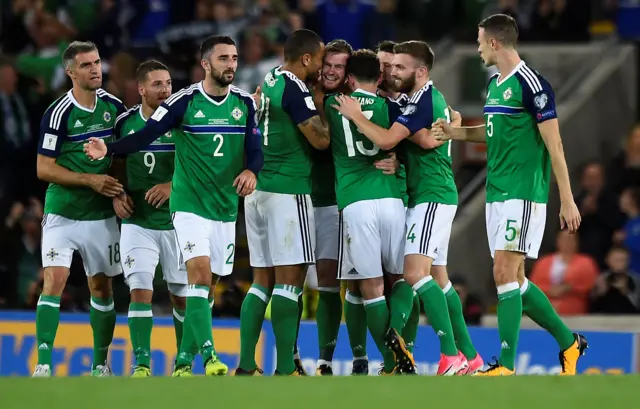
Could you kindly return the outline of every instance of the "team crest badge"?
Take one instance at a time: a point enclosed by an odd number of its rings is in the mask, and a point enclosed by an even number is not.
[[[111,114],[109,112],[105,112],[103,115],[103,120],[106,122],[110,122],[111,118]]]
[[[169,131],[165,133],[165,135],[167,138],[171,138],[172,136],[172,135],[171,131]]]
[[[135,264],[135,259],[130,256],[127,256],[124,262],[125,266],[129,268],[133,268]]]
[[[56,249],[51,248],[47,254],[46,255],[46,256],[52,263],[55,259],[59,254],[59,253],[54,250]]]
[[[271,72],[270,72],[265,76],[265,80],[266,84],[270,87],[273,87],[276,83],[276,81]]]
[[[238,120],[242,117],[243,113],[237,106],[236,109],[235,107],[231,113],[232,117],[236,120]]]
[[[545,107],[548,101],[548,98],[546,94],[544,93],[542,93],[534,98],[534,102],[535,106],[539,109],[541,109]]]
[[[510,87],[505,90],[503,94],[503,98],[505,101],[509,100],[512,96],[512,90]]]
[[[184,250],[190,253],[192,252],[195,246],[195,244],[194,244],[189,241],[187,241],[185,245]]]

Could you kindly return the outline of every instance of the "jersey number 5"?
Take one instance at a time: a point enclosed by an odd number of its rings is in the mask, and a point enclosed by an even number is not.
[[[487,120],[486,124],[487,134],[488,137],[492,137],[493,135],[494,129],[492,121],[492,119],[494,115],[493,114],[489,114],[488,116],[487,114]]]
[[[351,123],[348,119],[343,116],[342,119],[343,131],[344,133],[348,156],[353,158],[356,154],[354,144],[353,135],[351,129]],[[366,149],[361,141],[356,141],[355,146],[361,154],[367,156],[372,156],[379,152],[379,147],[374,145],[372,149]],[[373,111],[362,111],[362,113],[366,119],[371,120],[373,115]]]

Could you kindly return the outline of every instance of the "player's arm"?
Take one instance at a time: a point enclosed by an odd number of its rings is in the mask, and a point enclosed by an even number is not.
[[[424,149],[434,149],[442,145],[447,141],[443,140],[439,140],[434,137],[430,129],[424,128],[409,137],[409,140],[419,145]],[[460,112],[453,110],[449,105],[447,108],[449,112],[450,124],[452,127],[457,128],[461,127],[462,122],[462,118]]]
[[[571,188],[569,174],[564,152],[557,116],[554,93],[549,83],[541,77],[537,76],[529,83],[523,84],[523,103],[526,109],[536,121],[541,136],[549,153],[553,170],[558,186],[561,203],[561,211],[560,218],[561,228],[567,226],[570,232],[574,232],[578,229],[581,219],[579,211],[575,203]]]
[[[283,95],[283,108],[308,141],[315,149],[324,150],[329,147],[330,139],[328,128],[326,124],[322,119],[316,107],[312,96],[304,84],[293,80],[287,82]]]
[[[258,127],[256,115],[257,106],[252,101],[248,101],[247,104],[249,111],[245,134],[244,148],[246,157],[247,169],[257,176],[261,169],[264,163],[264,156],[262,148],[262,138]]]

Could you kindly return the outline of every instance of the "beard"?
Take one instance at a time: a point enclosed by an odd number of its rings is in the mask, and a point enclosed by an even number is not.
[[[415,86],[416,82],[416,76],[414,72],[412,75],[405,79],[398,78],[394,79],[394,87],[391,88],[403,94],[409,93]]]
[[[219,85],[221,87],[225,87],[231,84],[232,84],[233,81],[235,77],[235,71],[229,69],[219,73],[215,71],[211,70],[211,77],[215,83]],[[230,78],[228,78],[227,74],[232,74]]]

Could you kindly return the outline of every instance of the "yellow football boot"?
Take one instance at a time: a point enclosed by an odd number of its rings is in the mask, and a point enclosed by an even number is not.
[[[228,366],[221,361],[219,359],[216,355],[212,355],[212,357],[206,362],[205,367],[205,376],[225,376],[228,372]]]
[[[562,369],[561,376],[571,376],[576,375],[578,359],[583,355],[588,347],[587,339],[578,333],[574,334],[575,340],[571,346],[565,350],[559,353],[559,358]]]
[[[193,377],[192,368],[191,366],[182,366],[174,368],[172,375],[172,377]]]
[[[499,364],[496,358],[494,358],[494,363],[490,364],[488,369],[483,371],[476,372],[473,376],[515,376],[515,370],[511,370]]]
[[[133,378],[141,378],[150,377],[151,373],[150,368],[149,368],[145,366],[135,366],[133,372],[131,376]]]

